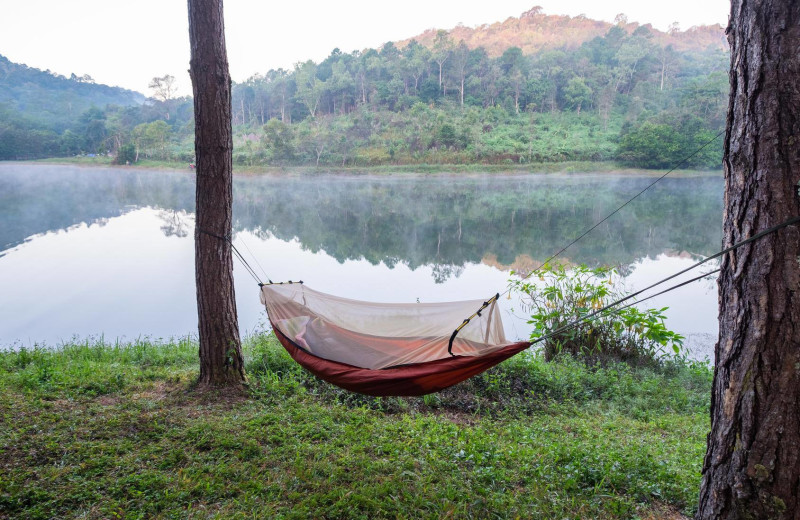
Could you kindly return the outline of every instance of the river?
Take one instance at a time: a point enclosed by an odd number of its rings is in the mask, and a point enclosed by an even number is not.
[[[655,177],[607,174],[493,175],[237,177],[234,182],[234,242],[262,277],[277,281],[301,279],[317,290],[355,299],[392,302],[425,302],[485,298],[506,289],[511,270],[526,271],[562,247],[653,181]],[[197,335],[193,249],[194,173],[0,162],[0,348],[32,347],[98,336],[110,341]],[[666,178],[562,254],[571,263],[618,266],[628,290],[642,287],[715,252],[720,248],[723,182],[719,175]],[[712,357],[717,328],[717,293],[715,280],[704,280],[647,302],[651,306],[669,307],[667,326],[687,336],[687,345],[695,358]],[[242,333],[256,333],[268,327],[255,283],[238,262],[235,268],[237,302]],[[531,332],[518,299],[501,300],[507,336],[521,339]]]

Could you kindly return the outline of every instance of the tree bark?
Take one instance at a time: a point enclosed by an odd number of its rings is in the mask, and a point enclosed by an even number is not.
[[[800,232],[796,226],[791,226],[725,255],[719,280],[720,334],[715,350],[716,361],[711,404],[711,424],[701,486],[698,519],[780,518],[800,519]],[[731,47],[730,96],[724,159],[725,181],[724,243],[725,247],[800,214],[800,142],[800,2],[776,0],[733,0],[728,36]]]
[[[239,386],[245,379],[234,291],[231,243],[224,237],[229,237],[232,227],[232,162],[231,87],[225,45],[222,0],[188,0],[189,24],[191,51],[190,73],[193,87],[195,122],[196,192],[195,264],[198,314],[200,371],[198,384],[200,388],[227,386]]]

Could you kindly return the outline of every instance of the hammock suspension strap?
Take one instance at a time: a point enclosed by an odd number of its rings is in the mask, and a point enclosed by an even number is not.
[[[260,282],[258,283],[259,287],[269,286],[269,285],[300,284],[305,283],[301,280],[295,282],[291,280],[284,282],[272,282],[271,280],[267,283],[262,283]]]
[[[451,356],[455,356],[452,351],[453,343],[457,335],[473,318],[482,316],[481,312],[491,305],[493,303],[499,299],[500,294],[498,292],[496,295],[486,301],[484,301],[480,308],[474,313],[463,321],[462,324],[457,327],[452,334],[449,340],[448,347],[448,352]]]

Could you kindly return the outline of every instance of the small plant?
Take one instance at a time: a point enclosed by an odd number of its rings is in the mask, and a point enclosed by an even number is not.
[[[510,281],[511,289],[522,294],[522,301],[526,311],[532,313],[529,322],[535,326],[531,336],[532,341],[551,334],[543,343],[543,351],[547,361],[562,353],[593,362],[616,360],[638,365],[655,365],[668,358],[682,357],[684,337],[668,329],[664,323],[666,308],[654,309],[640,309],[634,306],[621,309],[611,309],[559,332],[564,327],[592,314],[612,302],[625,296],[614,279],[618,271],[609,267],[590,268],[584,265],[568,268],[563,265],[546,265],[538,270],[538,277]]]

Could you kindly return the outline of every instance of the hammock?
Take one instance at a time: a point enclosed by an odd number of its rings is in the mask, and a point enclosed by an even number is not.
[[[509,343],[505,337],[496,298],[489,301],[475,300],[458,302],[397,304],[365,302],[342,298],[315,291],[300,283],[262,284],[261,298],[276,336],[295,361],[320,378],[346,390],[374,396],[414,396],[437,392],[478,374],[528,348],[531,342]],[[457,336],[453,332],[453,323],[460,323],[479,308],[483,309],[461,327]]]

